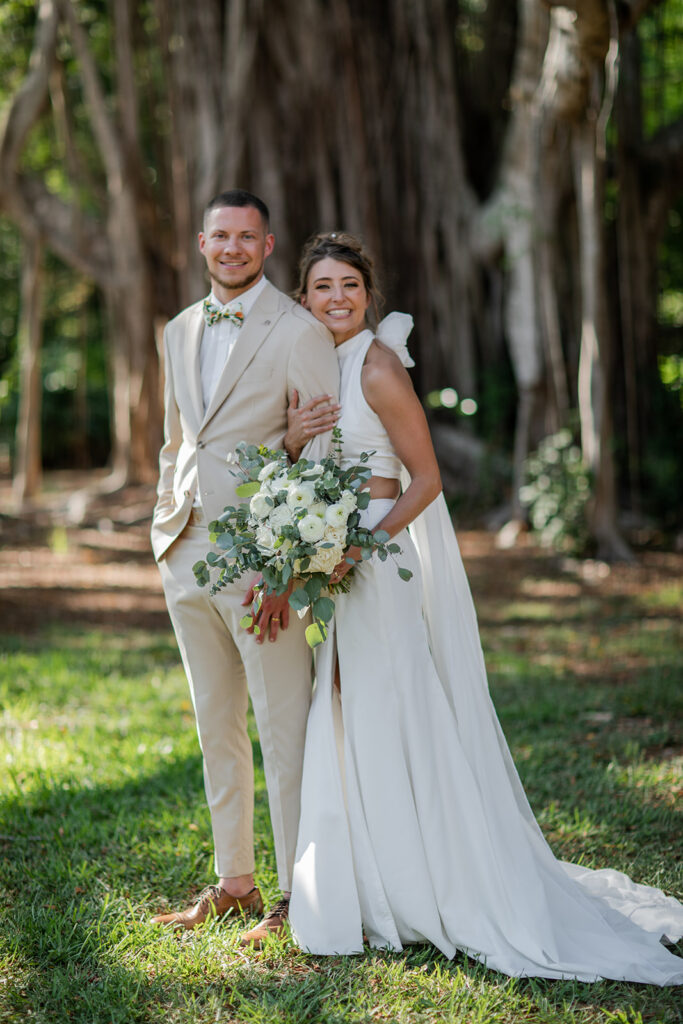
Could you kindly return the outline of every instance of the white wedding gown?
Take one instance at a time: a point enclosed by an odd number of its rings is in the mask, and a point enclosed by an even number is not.
[[[371,946],[401,950],[405,943],[430,942],[450,958],[460,949],[504,974],[594,981],[600,977],[666,985],[683,983],[683,960],[668,951],[659,939],[677,940],[683,933],[683,906],[656,889],[636,884],[616,870],[597,871],[558,861],[543,838],[526,798],[490,699],[474,608],[446,506],[441,496],[397,540],[403,550],[397,561],[414,572],[411,582],[400,581],[394,561],[374,558],[357,569],[350,594],[337,597],[334,626],[316,658],[316,686],[307,730],[300,825],[290,911],[293,934],[301,948],[315,954],[350,954],[362,951],[364,934]],[[381,423],[363,398],[359,376],[373,333],[367,330],[340,345],[343,459],[351,465],[362,451],[377,450],[370,463],[377,475],[398,476],[398,462]],[[393,502],[377,500],[365,512],[367,526],[381,520]],[[332,684],[335,648],[340,661],[341,698]]]

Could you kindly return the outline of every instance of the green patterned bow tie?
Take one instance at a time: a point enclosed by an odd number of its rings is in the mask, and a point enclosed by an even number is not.
[[[205,321],[208,326],[212,326],[222,319],[226,319],[234,324],[238,327],[242,326],[244,319],[244,314],[241,303],[232,303],[224,309],[220,309],[207,298],[203,304],[203,313]]]

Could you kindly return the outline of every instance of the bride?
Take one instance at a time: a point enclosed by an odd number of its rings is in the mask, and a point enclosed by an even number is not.
[[[489,696],[474,607],[441,490],[438,468],[423,411],[404,366],[413,365],[404,344],[413,322],[406,314],[390,314],[374,334],[365,317],[377,294],[371,260],[354,236],[337,233],[316,236],[305,249],[300,268],[299,299],[334,335],[341,371],[342,464],[353,465],[362,451],[371,451],[371,499],[363,523],[386,531],[401,545],[400,563],[413,571],[412,581],[400,581],[392,561],[358,561],[361,553],[350,548],[347,557],[357,561],[351,592],[336,597],[335,619],[328,640],[316,653],[316,687],[307,729],[300,826],[290,908],[290,923],[298,945],[314,954],[360,953],[365,940],[373,947],[401,950],[405,943],[431,942],[450,958],[459,950],[506,974],[593,981],[601,977],[666,985],[683,983],[683,961],[665,948],[661,939],[676,940],[683,932],[683,906],[656,889],[636,884],[616,870],[597,871],[556,860],[543,837],[524,793]],[[287,444],[294,459],[311,435],[324,429],[315,401],[291,413]],[[347,559],[335,568],[336,579],[351,569]]]

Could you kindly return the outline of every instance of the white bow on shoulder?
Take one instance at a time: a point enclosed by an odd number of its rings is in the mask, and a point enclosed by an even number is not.
[[[416,364],[409,353],[406,342],[413,328],[414,323],[413,318],[410,314],[395,311],[390,313],[379,323],[375,334],[376,338],[396,353],[405,367],[411,367]]]

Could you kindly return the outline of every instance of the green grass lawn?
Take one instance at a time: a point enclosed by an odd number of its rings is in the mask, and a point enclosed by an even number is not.
[[[212,878],[212,851],[196,736],[186,686],[171,633],[87,631],[74,627],[50,628],[26,637],[0,636],[0,1022],[98,1023],[148,1022],[330,1022],[578,1022],[682,1022],[681,991],[614,983],[589,984],[507,979],[463,958],[450,962],[430,948],[416,947],[400,955],[374,952],[353,958],[313,958],[275,940],[260,954],[237,949],[240,922],[223,922],[180,936],[157,930],[147,922],[159,908],[176,905]],[[681,694],[680,639],[673,614],[681,592],[650,591],[637,600],[569,601],[559,614],[557,603],[521,599],[480,606],[492,688],[502,722],[535,811],[557,855],[596,866],[612,866],[683,896],[675,802],[681,796]],[[277,895],[260,753],[254,733],[257,768],[257,878],[266,898]]]

